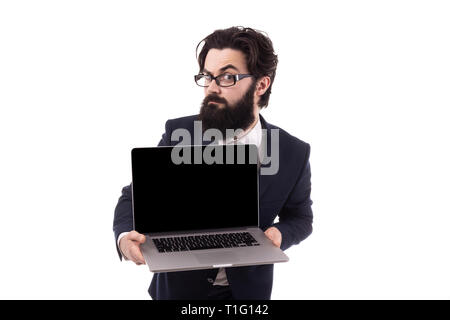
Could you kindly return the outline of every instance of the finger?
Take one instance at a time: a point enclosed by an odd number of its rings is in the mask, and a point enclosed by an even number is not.
[[[276,230],[272,228],[269,229],[265,231],[266,236],[270,239],[275,246],[280,247],[281,247],[281,234]]]
[[[281,247],[281,239],[279,238],[275,240],[273,240],[273,244],[279,248]]]
[[[272,233],[270,237],[268,237],[272,242],[275,246],[280,247],[281,245],[281,241],[280,237]]]
[[[130,254],[132,259],[131,260],[137,264],[139,265],[141,264],[145,264],[145,260],[138,246],[132,246],[134,247],[130,248]]]
[[[130,250],[132,256],[134,261],[137,262],[143,263],[144,261],[143,255],[142,255],[141,251],[138,246],[133,246]]]

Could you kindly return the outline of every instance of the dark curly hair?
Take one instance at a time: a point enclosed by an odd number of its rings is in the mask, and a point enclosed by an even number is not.
[[[260,108],[267,107],[272,87],[276,73],[278,58],[274,51],[272,43],[268,36],[263,34],[262,31],[252,29],[238,26],[225,29],[216,30],[198,43],[196,50],[196,55],[200,45],[205,42],[197,58],[201,72],[203,70],[207,54],[210,49],[223,49],[227,48],[239,50],[245,54],[248,71],[258,79],[264,76],[270,76],[270,84],[266,92],[261,96],[258,104]]]

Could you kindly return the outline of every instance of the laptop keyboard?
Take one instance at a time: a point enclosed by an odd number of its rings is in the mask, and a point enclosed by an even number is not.
[[[212,249],[227,248],[240,247],[259,246],[259,244],[249,232],[242,232],[240,233],[231,233],[217,234],[194,236],[160,238],[152,239],[159,252],[171,252],[186,251],[199,250]]]

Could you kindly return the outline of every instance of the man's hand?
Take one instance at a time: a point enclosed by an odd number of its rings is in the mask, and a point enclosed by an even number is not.
[[[135,264],[140,265],[145,264],[145,261],[140,249],[141,244],[145,243],[146,239],[144,235],[139,233],[135,231],[131,231],[121,239],[119,243],[120,249],[126,258],[134,262]]]
[[[273,244],[279,248],[280,248],[282,240],[282,235],[280,231],[275,227],[270,227],[265,231],[265,235],[273,242]]]

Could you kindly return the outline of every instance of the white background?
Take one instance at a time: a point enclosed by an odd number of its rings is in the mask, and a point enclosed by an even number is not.
[[[292,261],[276,265],[272,299],[450,299],[450,209],[449,198],[450,182],[449,121],[450,95],[450,5],[445,1],[164,1],[4,1],[0,2],[0,135],[1,142],[0,188],[0,298],[48,299],[149,299],[147,289],[152,275],[146,267],[118,261],[112,229],[113,212],[123,186],[131,182],[130,148],[138,146],[154,146],[159,142],[166,119],[198,113],[203,93],[192,81],[197,70],[195,47],[201,39],[216,29],[237,25],[248,26],[268,32],[280,59],[269,107],[261,113],[270,122],[311,144],[314,232],[306,241],[286,251]]]

